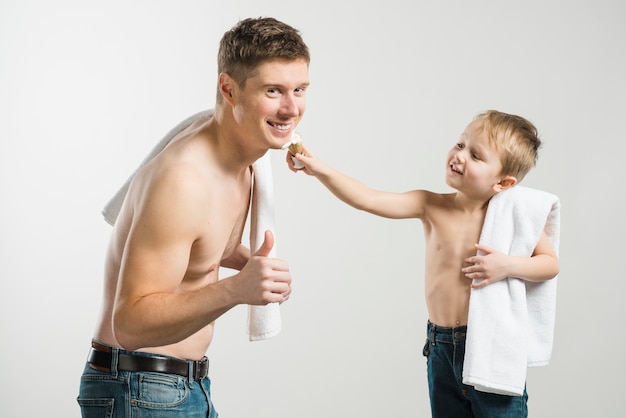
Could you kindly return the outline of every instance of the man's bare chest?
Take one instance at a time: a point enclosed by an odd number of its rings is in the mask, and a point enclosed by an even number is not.
[[[213,212],[211,216],[207,218],[198,237],[191,245],[187,272],[189,277],[200,277],[207,274],[221,264],[222,260],[229,257],[242,242],[242,237],[244,232],[248,211],[246,206],[237,210]]]

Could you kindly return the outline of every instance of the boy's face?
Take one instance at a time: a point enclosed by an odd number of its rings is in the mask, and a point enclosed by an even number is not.
[[[290,140],[292,133],[303,116],[306,106],[306,89],[309,85],[308,64],[303,60],[288,61],[284,60],[271,60],[260,64],[254,72],[246,81],[243,89],[235,84],[232,89],[233,97],[232,101],[234,114],[239,126],[246,136],[252,139],[257,143],[262,140],[264,145],[271,149],[278,149]]]
[[[469,124],[461,135],[457,143],[448,153],[446,163],[446,183],[452,188],[477,198],[487,199],[497,192],[499,182],[503,179],[501,158],[500,154],[490,142],[482,121],[478,120]]]

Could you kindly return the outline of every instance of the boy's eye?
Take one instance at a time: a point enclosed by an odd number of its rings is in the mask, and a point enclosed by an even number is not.
[[[464,148],[464,144],[460,143],[457,143],[456,146],[457,149],[462,149]]]
[[[478,160],[480,160],[480,156],[478,154],[474,153],[472,153],[472,158]]]

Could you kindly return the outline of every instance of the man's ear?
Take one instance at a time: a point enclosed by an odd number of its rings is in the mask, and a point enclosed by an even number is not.
[[[514,186],[517,182],[517,181],[516,177],[507,175],[508,176],[503,177],[495,186],[494,184],[494,191],[496,191],[496,193],[506,190]]]
[[[228,74],[223,72],[219,74],[218,83],[218,90],[221,95],[225,101],[232,105],[233,103],[233,94],[235,87],[236,89],[236,84],[233,78]]]

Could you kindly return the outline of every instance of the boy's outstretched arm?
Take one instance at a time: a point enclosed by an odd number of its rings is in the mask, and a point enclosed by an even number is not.
[[[325,164],[307,147],[303,145],[303,154],[298,154],[294,157],[305,166],[301,170],[296,169],[290,153],[286,152],[286,160],[290,169],[295,172],[302,171],[308,175],[316,177],[322,184],[338,198],[352,207],[380,216],[390,218],[411,218],[418,217],[416,210],[421,207],[418,200],[422,198],[422,191],[411,191],[403,193],[388,192],[372,189],[356,179],[352,178]]]
[[[296,169],[290,154],[287,153],[287,161],[291,170],[295,172],[302,171],[307,174],[315,177],[338,198],[344,202],[360,210],[367,210],[367,201],[371,199],[371,195],[376,193],[361,182],[342,173],[327,165],[314,155],[309,148],[303,145],[303,153],[295,156],[297,160],[303,164],[304,168],[300,170]]]
[[[539,282],[553,279],[559,272],[559,262],[558,257],[546,233],[542,232],[540,239],[531,257],[517,257],[508,255],[483,245],[476,244],[476,248],[485,254],[484,255],[468,257],[465,261],[468,265],[461,270],[468,279],[481,279],[478,283],[472,284],[472,288],[480,288],[508,277],[513,277],[534,282]]]

